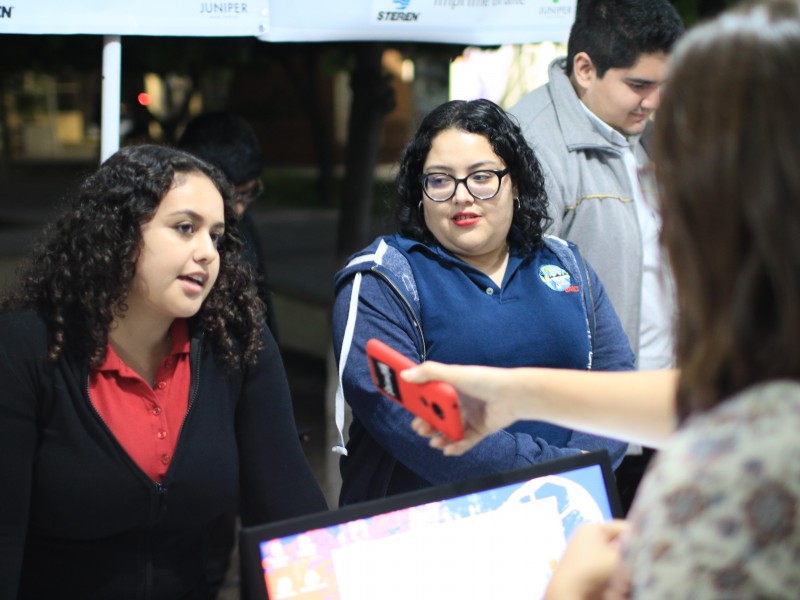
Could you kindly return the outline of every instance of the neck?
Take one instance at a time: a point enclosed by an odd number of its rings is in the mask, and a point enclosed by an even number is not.
[[[579,85],[573,73],[573,74],[568,77],[569,81],[572,86],[575,93],[579,100],[583,101],[586,92],[584,88]]]
[[[507,266],[510,253],[507,244],[504,244],[498,251],[479,256],[458,256],[461,260],[479,270],[491,278],[496,285],[501,286]]]
[[[169,334],[169,324],[161,327],[146,326],[126,317],[115,320],[109,331],[109,342],[121,360],[143,378],[147,382],[152,383],[158,370],[161,360],[170,352],[171,342]]]

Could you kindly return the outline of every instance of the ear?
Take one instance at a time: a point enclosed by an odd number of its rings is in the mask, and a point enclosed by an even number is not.
[[[590,56],[585,52],[578,52],[573,59],[573,78],[576,85],[583,91],[587,90],[591,85],[596,77],[596,70]]]

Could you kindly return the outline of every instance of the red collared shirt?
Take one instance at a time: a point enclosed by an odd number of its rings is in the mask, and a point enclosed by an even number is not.
[[[124,363],[109,344],[105,361],[99,368],[90,371],[89,392],[92,403],[109,429],[138,466],[156,482],[162,481],[171,461],[183,421],[187,413],[191,374],[190,370],[188,325],[185,319],[176,319],[171,328],[172,346],[170,352],[161,362],[155,380],[151,385]]]

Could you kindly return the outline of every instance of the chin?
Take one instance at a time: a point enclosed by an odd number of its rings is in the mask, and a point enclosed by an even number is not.
[[[173,311],[174,318],[180,318],[187,319],[195,316],[200,310],[203,304],[198,304],[197,306],[187,307],[181,307]]]
[[[621,130],[622,134],[627,136],[634,135],[638,135],[642,133],[645,129],[647,125],[648,119],[644,119],[644,120],[638,123],[630,125],[630,126]]]

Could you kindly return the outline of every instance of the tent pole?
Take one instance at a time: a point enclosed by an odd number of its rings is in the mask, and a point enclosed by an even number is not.
[[[121,62],[121,43],[119,35],[106,35],[103,39],[102,70],[101,136],[100,158],[102,162],[119,149],[120,127]]]

